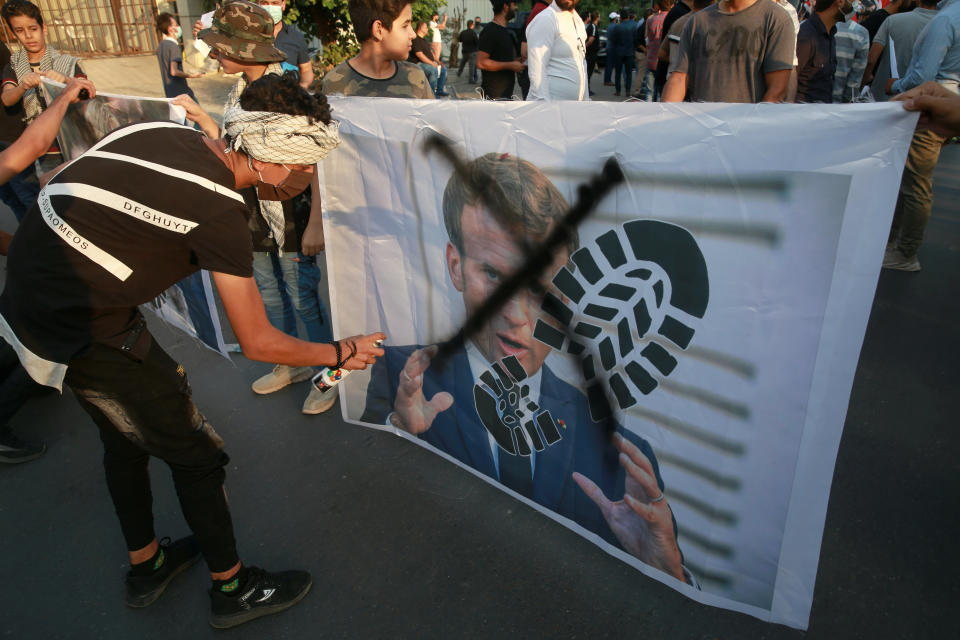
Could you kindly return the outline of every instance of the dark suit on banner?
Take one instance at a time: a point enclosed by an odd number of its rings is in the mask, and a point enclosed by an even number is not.
[[[591,479],[609,496],[621,496],[624,492],[625,476],[616,451],[602,423],[592,422],[586,396],[543,365],[538,405],[549,412],[561,427],[561,440],[536,453],[533,480],[533,501],[572,520],[615,545],[619,544],[603,518],[599,509],[572,479],[571,474],[576,471]],[[447,361],[441,373],[432,365],[423,375],[423,393],[428,398],[443,390],[454,397],[453,406],[437,415],[430,428],[417,437],[496,481],[497,475],[488,433],[476,412],[473,391],[475,382],[465,350],[461,346]],[[385,354],[373,366],[362,421],[380,425],[385,424],[393,406],[402,369],[413,351],[422,347],[410,345],[385,348]],[[651,462],[661,491],[664,487],[655,455],[647,441],[617,426],[617,431],[638,447]]]

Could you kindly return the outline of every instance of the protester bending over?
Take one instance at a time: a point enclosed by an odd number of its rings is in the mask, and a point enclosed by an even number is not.
[[[435,97],[426,76],[420,66],[407,61],[415,34],[411,26],[412,13],[410,0],[350,0],[348,7],[355,34],[360,44],[360,52],[353,58],[341,63],[324,75],[322,87],[326,96],[335,94],[386,97],[401,97],[427,99]]]
[[[587,37],[583,21],[575,10],[579,0],[555,0],[531,21],[527,29],[527,66],[530,82],[529,100],[588,100],[588,81],[586,73],[585,44]]]
[[[9,251],[7,284],[0,298],[3,336],[36,382],[60,389],[65,382],[100,429],[107,481],[132,563],[126,581],[126,601],[139,608],[158,598],[172,577],[197,559],[198,547],[211,571],[211,625],[224,629],[292,606],[308,592],[312,580],[306,571],[271,573],[240,563],[223,482],[228,458],[220,438],[194,404],[184,371],[153,339],[137,307],[201,268],[211,270],[232,328],[248,358],[299,366],[334,366],[362,370],[383,352],[373,345],[383,333],[320,344],[294,339],[269,325],[254,279],[246,207],[238,190],[256,186],[262,195],[290,198],[305,187],[318,162],[339,144],[339,136],[324,97],[306,93],[292,76],[267,75],[246,89],[238,106],[224,112],[225,137],[214,140],[187,126],[161,122],[135,124],[110,133],[51,180],[17,232]],[[153,455],[170,465],[182,510],[194,535],[161,547],[154,532],[148,462]]]
[[[70,76],[86,78],[75,57],[60,53],[46,44],[46,29],[42,14],[37,6],[26,0],[8,0],[0,11],[6,23],[22,47],[12,55],[10,61],[2,71],[2,88],[0,99],[5,107],[12,107],[21,101],[25,115],[25,122],[29,123],[45,109],[46,105],[41,88],[42,76],[63,83]],[[37,160],[37,174],[41,175],[50,171],[62,164],[63,158],[58,144],[54,140],[46,154]]]

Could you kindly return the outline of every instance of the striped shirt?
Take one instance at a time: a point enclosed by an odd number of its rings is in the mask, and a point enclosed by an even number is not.
[[[859,94],[861,81],[866,67],[870,44],[869,33],[865,28],[854,22],[837,22],[834,36],[837,64],[834,77],[833,94],[833,102],[838,103],[852,102]]]
[[[60,171],[39,194],[37,203],[27,212],[9,249],[7,284],[0,298],[0,336],[15,349],[24,367],[38,383],[60,388],[69,362],[94,342],[121,348],[140,317],[137,306],[155,298],[175,283],[202,268],[244,277],[252,276],[252,248],[247,223],[248,208],[235,189],[235,176],[204,142],[201,132],[166,121],[131,125],[114,131]],[[135,356],[150,347],[145,335],[143,340],[126,348]]]

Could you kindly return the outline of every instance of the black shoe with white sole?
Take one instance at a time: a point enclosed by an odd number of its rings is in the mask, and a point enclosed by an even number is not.
[[[214,628],[223,629],[233,627],[263,616],[281,612],[298,603],[308,592],[312,584],[312,578],[308,572],[295,570],[271,573],[253,566],[247,568],[247,576],[243,584],[232,594],[226,594],[214,588],[210,589],[211,605],[210,623]]]

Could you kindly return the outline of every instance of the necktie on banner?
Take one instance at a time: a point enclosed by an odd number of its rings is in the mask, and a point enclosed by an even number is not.
[[[528,498],[532,498],[532,471],[530,458],[524,456],[511,454],[498,447],[498,460],[501,483],[520,494]]]

